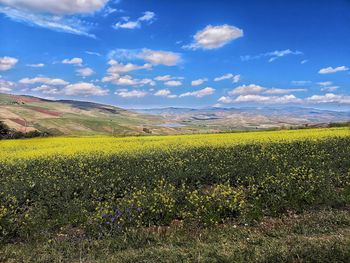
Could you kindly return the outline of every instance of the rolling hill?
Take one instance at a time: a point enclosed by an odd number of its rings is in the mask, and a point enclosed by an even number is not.
[[[54,101],[31,96],[0,94],[0,121],[4,121],[10,127],[23,132],[27,131],[36,130],[47,132],[54,135],[96,135],[100,134],[123,135],[158,134],[180,134],[206,132],[214,132],[263,129],[300,126],[323,126],[331,122],[342,122],[350,120],[350,112],[343,112],[297,107],[265,108],[217,108],[213,107],[200,109],[184,108],[169,108],[128,110],[113,106],[84,101],[62,100]]]
[[[30,96],[22,96],[16,95],[0,94],[0,120],[5,122],[10,127],[23,132],[33,130],[45,131],[55,135],[86,135],[105,134],[128,135],[135,135],[144,133],[163,134],[173,134],[179,132],[174,128],[159,126],[165,121],[163,117],[133,112],[120,108],[112,106],[89,102],[64,100],[53,101]]]

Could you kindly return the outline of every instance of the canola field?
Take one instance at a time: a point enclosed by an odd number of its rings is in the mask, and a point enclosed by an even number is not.
[[[112,235],[133,228],[168,225],[176,220],[205,226],[224,223],[232,220],[259,221],[264,215],[275,216],[291,211],[301,211],[323,207],[345,206],[350,204],[350,128],[329,128],[280,131],[168,136],[126,137],[65,137],[4,141],[0,141],[0,242],[39,236],[57,231],[66,226],[78,227],[91,236]]]

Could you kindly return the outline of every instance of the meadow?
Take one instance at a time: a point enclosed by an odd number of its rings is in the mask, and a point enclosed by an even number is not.
[[[303,240],[316,255],[321,251],[326,255],[330,249],[336,249],[340,260],[348,259],[350,255],[342,252],[349,247],[350,163],[350,129],[346,128],[335,128],[195,135],[127,137],[62,137],[7,141],[0,141],[0,242],[4,248],[0,250],[0,262],[11,259],[30,261],[29,251],[37,251],[28,245],[36,241],[39,247],[46,247],[55,259],[62,257],[60,263],[65,261],[63,254],[77,255],[76,249],[69,254],[69,246],[63,242],[85,244],[80,253],[93,250],[91,246],[102,250],[102,240],[119,254],[122,247],[133,251],[135,257],[139,256],[135,249],[146,249],[143,253],[156,255],[159,260],[166,252],[156,249],[161,239],[174,249],[172,254],[174,261],[181,259],[182,251],[176,254],[177,245],[182,246],[191,242],[193,257],[183,259],[189,262],[214,262],[206,259],[216,258],[218,262],[228,262],[240,254],[225,254],[225,249],[218,251],[211,250],[199,261],[198,246],[211,246],[217,242],[235,242],[242,245],[241,255],[267,253],[265,244],[273,243],[276,249],[270,258],[262,258],[260,262],[273,262],[283,258],[283,249],[290,251],[284,240],[289,234],[280,228],[274,232],[275,222],[268,235],[276,235],[280,238],[277,244],[257,237],[262,233],[268,233],[260,227],[268,219],[286,222],[281,219],[290,215],[301,218],[310,212],[313,231],[321,222],[316,220],[323,215],[330,240],[320,243],[307,239]],[[259,239],[260,251],[250,251],[242,240]],[[339,230],[344,238],[335,242],[330,234]],[[302,226],[309,224],[306,219],[300,223],[287,223],[288,227],[294,224]],[[41,262],[50,262],[53,258],[41,257]],[[147,250],[146,243],[155,245],[151,250]],[[199,237],[200,241],[190,241],[192,236]],[[240,235],[233,234],[238,225]],[[237,262],[248,260],[244,255]],[[210,240],[200,240],[202,234]],[[293,228],[290,233],[301,233]],[[11,252],[18,249],[17,256]],[[303,247],[295,252],[300,254]],[[296,256],[291,252],[291,260]]]

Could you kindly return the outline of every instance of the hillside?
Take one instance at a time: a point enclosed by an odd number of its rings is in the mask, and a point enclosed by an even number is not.
[[[153,134],[179,134],[213,132],[264,129],[271,129],[284,127],[307,126],[324,126],[331,122],[344,122],[350,120],[350,112],[343,112],[297,107],[271,108],[217,108],[213,107],[200,109],[184,108],[171,108],[127,110],[113,106],[84,101],[62,100],[55,101],[29,96],[0,94],[0,121],[4,121],[10,127],[23,132],[26,131],[37,130],[56,135],[88,135],[103,134],[126,135]]]
[[[123,135],[133,135],[152,132],[154,134],[173,134],[179,132],[174,128],[158,126],[167,121],[162,117],[128,111],[124,109],[112,106],[89,102],[79,101],[63,100],[53,101],[30,96],[20,96],[16,95],[0,94],[0,120],[4,121],[10,127],[20,131],[27,131],[36,130],[45,131],[55,135],[65,134],[70,135],[112,134]]]

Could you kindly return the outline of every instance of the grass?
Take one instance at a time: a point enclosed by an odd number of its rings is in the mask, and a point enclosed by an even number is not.
[[[172,226],[168,228],[147,228],[140,230],[127,232],[111,238],[93,239],[87,238],[84,233],[72,228],[64,229],[52,236],[43,235],[41,239],[34,242],[23,242],[8,244],[0,248],[0,262],[88,262],[92,263],[103,262],[227,262],[269,262],[350,262],[350,211],[346,209],[340,210],[333,209],[307,212],[300,214],[291,214],[275,218],[266,217],[257,225],[247,225],[243,222],[232,222],[207,228],[201,228],[194,226]]]

